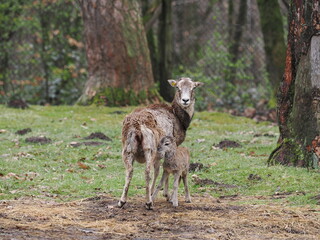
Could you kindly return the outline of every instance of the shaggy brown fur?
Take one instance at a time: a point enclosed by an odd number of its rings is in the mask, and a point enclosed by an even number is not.
[[[191,121],[193,115],[195,98],[194,97],[194,89],[203,83],[195,82],[188,78],[182,78],[177,82],[173,80],[169,80],[170,84],[178,89],[176,92],[175,97],[171,106],[164,104],[154,104],[143,108],[139,108],[135,110],[124,119],[122,133],[122,156],[124,164],[126,168],[126,178],[122,196],[117,206],[121,207],[125,204],[129,187],[133,173],[133,163],[135,160],[141,163],[146,163],[145,175],[146,185],[146,205],[147,209],[152,209],[152,201],[151,194],[154,188],[156,179],[159,173],[160,159],[157,155],[157,147],[161,139],[165,136],[173,136],[176,140],[176,144],[179,145],[184,141],[186,135],[186,131]],[[152,167],[154,167],[154,176],[151,188],[150,186],[150,172]]]

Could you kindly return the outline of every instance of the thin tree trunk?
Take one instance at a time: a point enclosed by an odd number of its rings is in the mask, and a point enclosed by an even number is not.
[[[159,62],[159,69],[160,91],[160,95],[167,101],[172,102],[174,95],[173,88],[168,84],[167,80],[171,78],[172,72],[172,57],[173,59],[172,50],[173,46],[172,29],[172,0],[162,0],[162,11],[160,15],[158,42]]]
[[[49,43],[48,28],[49,20],[44,9],[44,7],[40,1],[39,4],[39,10],[38,8],[41,30],[41,35],[42,39],[41,44],[41,51],[40,51],[42,66],[44,74],[44,98],[46,102],[47,103],[51,103],[51,100],[49,94],[49,86],[50,82],[49,75],[50,77],[48,62],[47,46]]]
[[[152,65],[152,70],[155,83],[160,81],[159,76],[159,70],[158,53],[156,43],[156,38],[155,36],[153,27],[152,27],[161,14],[162,8],[161,0],[158,0],[154,2],[150,7],[150,5],[149,1],[146,1],[142,0],[142,6],[144,22],[145,29],[147,37],[148,46],[150,54],[150,58]]]
[[[234,23],[233,19],[234,13],[234,5],[233,0],[229,0],[228,3],[228,36],[231,40],[233,36]]]
[[[145,33],[140,13],[139,1],[123,0],[79,0],[82,11],[84,23],[84,33],[86,41],[86,49],[88,66],[89,78],[86,83],[83,94],[79,101],[81,103],[85,103],[99,92],[105,88],[122,88],[126,90],[133,90],[136,92],[150,88],[154,83],[148,47]]]
[[[233,34],[232,39],[231,45],[229,49],[230,56],[231,58],[231,62],[235,64],[238,61],[240,53],[240,46],[247,18],[247,0],[240,0],[239,6],[239,10],[236,23]],[[233,67],[230,70],[230,72],[227,77],[226,77],[229,82],[234,84],[236,79],[236,69],[237,68]],[[232,7],[229,11],[232,11],[233,7],[232,5],[228,7]],[[229,17],[229,22],[230,20],[230,15]]]
[[[319,0],[304,0],[300,1],[292,1],[289,19],[289,27],[288,40],[285,64],[285,71],[280,86],[278,98],[278,116],[280,135],[278,142],[278,146],[272,153],[269,158],[269,164],[274,164],[278,163],[291,166],[318,167],[320,154],[320,66],[320,5]]]

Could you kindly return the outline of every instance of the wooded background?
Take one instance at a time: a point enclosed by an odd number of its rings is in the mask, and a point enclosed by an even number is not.
[[[249,106],[255,107],[259,103],[269,103],[270,107],[275,107],[275,94],[283,74],[287,28],[288,1],[282,0],[202,0],[156,0],[140,1],[116,0],[112,1],[32,0],[8,0],[0,4],[0,102],[5,103],[13,99],[21,98],[31,104],[72,104],[76,102],[87,103],[93,102],[106,105],[122,105],[155,102],[159,93],[164,100],[171,101],[173,92],[165,80],[182,76],[187,76],[206,83],[206,88],[202,89],[197,104],[198,110],[225,108],[232,108],[240,111]],[[116,17],[123,16],[121,23]],[[130,26],[134,29],[131,33]]]

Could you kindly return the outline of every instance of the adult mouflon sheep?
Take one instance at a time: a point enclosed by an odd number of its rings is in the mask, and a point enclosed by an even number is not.
[[[157,153],[157,147],[161,139],[165,136],[173,136],[176,140],[176,144],[179,145],[184,141],[186,135],[186,131],[190,123],[194,113],[195,96],[194,89],[204,84],[200,82],[195,82],[188,78],[181,78],[177,81],[173,80],[168,80],[171,86],[177,89],[171,106],[164,104],[156,104],[134,110],[132,113],[126,116],[123,123],[122,136],[122,157],[126,170],[126,177],[122,195],[118,203],[118,207],[122,207],[126,202],[128,190],[133,174],[133,162],[146,163],[145,173],[146,189],[146,208],[151,210],[153,205],[152,198],[152,193],[154,189],[156,179],[159,173],[160,163],[160,159]],[[151,167],[154,167],[154,176],[152,186],[150,186],[151,175]]]
[[[191,202],[191,198],[189,192],[187,178],[189,169],[190,161],[190,154],[188,148],[184,147],[177,147],[176,143],[174,138],[170,136],[165,136],[160,142],[158,148],[158,153],[161,158],[164,158],[163,169],[163,174],[159,184],[156,189],[152,196],[152,200],[154,201],[159,191],[162,187],[165,182],[164,194],[167,198],[168,201],[172,202],[173,206],[176,207],[178,206],[178,187],[181,179],[183,180],[185,192],[185,202]],[[169,197],[168,192],[168,182],[170,173],[174,175],[173,191],[171,197]]]

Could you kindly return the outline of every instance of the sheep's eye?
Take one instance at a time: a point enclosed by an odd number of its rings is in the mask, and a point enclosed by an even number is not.
[[[180,92],[181,91],[179,87],[176,87],[177,91]]]
[[[168,146],[169,144],[169,142],[167,142],[166,141],[165,146]]]

